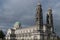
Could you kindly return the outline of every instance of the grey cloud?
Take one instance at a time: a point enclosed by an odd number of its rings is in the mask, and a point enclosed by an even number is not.
[[[0,13],[1,15],[0,16],[1,20],[0,20],[1,24],[3,24],[3,25],[6,24],[6,25],[11,23],[11,24],[17,21],[23,20],[24,21],[25,20],[26,21],[26,19],[31,18],[33,16],[32,14],[33,14],[33,11],[31,11],[31,8],[32,10],[34,9],[32,9],[32,5],[34,4],[31,2],[32,0],[29,0],[30,2],[28,2],[28,0],[24,1],[24,0],[5,0],[5,2],[3,3],[3,8],[1,10],[3,11]],[[31,14],[31,17],[30,17]],[[28,14],[26,15],[26,14]],[[25,19],[25,18],[27,18]],[[23,16],[24,16],[24,17]],[[23,19],[24,18],[24,19]],[[30,19],[31,20],[31,19]]]

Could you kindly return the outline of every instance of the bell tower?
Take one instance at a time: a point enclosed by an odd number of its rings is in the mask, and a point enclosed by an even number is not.
[[[38,2],[36,10],[37,11],[36,14],[36,25],[40,27],[38,28],[41,29],[43,28],[43,15],[42,10],[42,6],[40,2]]]
[[[50,7],[48,10],[47,16],[47,20],[46,23],[52,27],[50,27],[52,32],[53,31],[54,31],[53,23],[53,19],[52,10]]]

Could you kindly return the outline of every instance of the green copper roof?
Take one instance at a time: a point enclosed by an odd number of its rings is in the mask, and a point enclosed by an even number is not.
[[[21,25],[21,23],[19,22],[17,22],[13,25]]]

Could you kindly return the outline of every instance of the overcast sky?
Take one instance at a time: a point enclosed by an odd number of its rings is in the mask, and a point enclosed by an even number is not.
[[[17,21],[21,22],[22,26],[29,26],[34,25],[35,21],[35,17],[37,4],[38,0],[0,0],[0,30],[2,27],[3,30],[7,30],[8,28],[12,28],[15,22]],[[54,31],[58,34],[56,35],[60,35],[60,30],[59,32],[60,28],[60,24],[59,26],[60,22],[60,17],[59,19],[60,15],[60,0],[40,0],[40,1],[42,5],[43,12],[44,22],[45,25],[46,21],[45,23],[46,19],[46,16],[48,8],[51,7],[53,11],[53,15],[54,19],[53,17],[54,23],[54,27],[56,30]]]

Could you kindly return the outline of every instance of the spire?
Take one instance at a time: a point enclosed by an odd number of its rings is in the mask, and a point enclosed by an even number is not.
[[[47,24],[53,25],[53,21],[52,10],[51,8],[48,9],[47,18]]]
[[[42,9],[40,1],[38,0],[37,10],[35,11],[37,11],[36,16],[36,26],[37,24],[40,28],[41,30],[43,27],[42,28],[43,24],[43,18]]]
[[[48,11],[48,15],[51,14],[52,14],[52,8],[49,8]]]
[[[40,0],[38,0],[38,4],[36,5],[41,5]]]
[[[54,31],[53,22],[53,19],[52,8],[50,8],[48,9],[47,18],[46,23],[52,27],[51,29],[53,29],[52,31]]]

